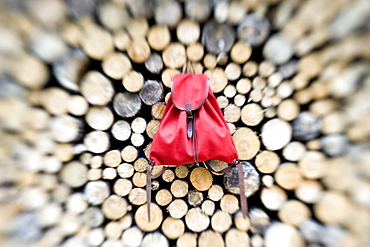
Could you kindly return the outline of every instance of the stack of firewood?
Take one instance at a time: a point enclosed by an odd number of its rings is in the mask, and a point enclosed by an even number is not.
[[[113,247],[164,246],[194,247],[237,246],[268,247],[369,246],[370,214],[370,99],[370,34],[369,30],[370,2],[366,0],[349,1],[295,0],[182,0],[94,0],[74,1],[51,0],[15,1],[8,0],[0,2],[0,137],[0,242],[7,246],[94,246]],[[238,179],[237,171],[233,169],[224,175],[213,173],[201,166],[186,164],[168,169],[152,183],[151,221],[147,219],[146,172],[152,140],[159,126],[170,91],[171,78],[189,64],[195,73],[205,73],[210,79],[210,85],[223,112],[243,164],[249,208],[248,217],[244,218],[240,211]],[[216,172],[229,165],[215,160],[209,162]],[[162,168],[154,167],[153,174]]]

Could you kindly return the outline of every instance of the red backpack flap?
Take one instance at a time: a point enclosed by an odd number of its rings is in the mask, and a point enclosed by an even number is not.
[[[207,76],[200,74],[192,74],[187,73],[175,75],[173,79],[171,100],[168,100],[164,114],[159,128],[153,139],[150,154],[150,160],[154,161],[154,165],[180,165],[193,162],[200,162],[210,160],[218,160],[231,163],[238,157],[230,132],[214,95],[210,89]]]

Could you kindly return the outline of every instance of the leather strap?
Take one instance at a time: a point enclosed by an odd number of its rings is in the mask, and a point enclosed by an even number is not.
[[[152,162],[148,164],[147,169],[146,185],[147,203],[147,208],[148,220],[150,223],[150,214],[151,196],[151,180],[152,166]]]
[[[151,185],[152,179],[155,179],[162,175],[165,170],[167,170],[167,168],[166,166],[162,166],[162,170],[158,173],[154,175],[152,175],[152,170],[154,163],[152,162],[150,162],[147,167],[146,187],[147,201],[147,208],[148,220],[150,223],[150,215],[151,197]]]
[[[247,203],[247,199],[245,195],[245,189],[244,176],[244,172],[242,166],[242,165],[239,161],[236,165],[238,172],[238,179],[240,191],[240,198],[241,210],[243,217],[246,217],[247,215],[248,208]]]
[[[204,162],[203,162],[208,170],[209,170],[214,173],[223,174],[224,174],[233,168],[236,167],[238,172],[238,180],[240,191],[240,200],[241,210],[243,217],[246,217],[247,215],[248,208],[247,203],[247,199],[245,195],[244,173],[241,163],[238,161],[234,161],[234,164],[231,165],[219,171],[215,171],[210,165],[208,161]]]

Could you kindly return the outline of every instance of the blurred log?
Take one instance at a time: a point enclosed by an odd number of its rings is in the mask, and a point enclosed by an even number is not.
[[[209,217],[202,212],[201,208],[197,207],[193,207],[195,208],[192,208],[186,213],[185,220],[186,225],[191,231],[196,232],[201,232],[205,230],[209,226],[210,222],[210,221]]]
[[[185,230],[185,226],[182,220],[169,217],[165,219],[162,224],[162,231],[167,238],[170,239],[177,239],[182,235],[183,235]]]
[[[186,215],[188,211],[188,207],[185,201],[180,199],[176,199],[172,201],[167,208],[168,211],[171,217],[179,219]]]

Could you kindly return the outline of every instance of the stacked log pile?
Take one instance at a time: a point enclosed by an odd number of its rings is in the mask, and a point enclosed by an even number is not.
[[[108,247],[164,246],[242,246],[265,247],[369,246],[370,214],[370,141],[370,59],[369,0],[348,1],[246,0],[235,1],[221,0],[156,0],[67,1],[55,0],[11,1],[0,2],[0,135],[0,241],[6,246],[100,246]],[[151,221],[147,217],[146,194],[144,189],[151,142],[159,126],[170,91],[171,77],[182,72],[185,65],[195,72],[206,74],[227,122],[243,165],[249,208],[248,217],[244,218],[240,211],[236,170],[221,176],[193,163],[168,169],[152,183]],[[211,160],[211,165],[216,171],[226,167],[226,163]],[[162,168],[155,167],[153,174]]]

